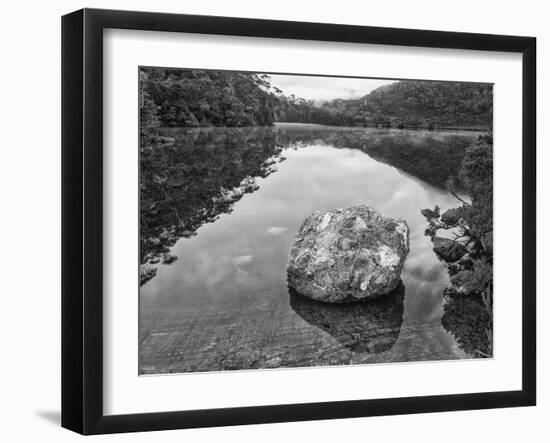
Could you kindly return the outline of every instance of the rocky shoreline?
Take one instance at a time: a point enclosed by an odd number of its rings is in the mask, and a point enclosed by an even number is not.
[[[428,227],[424,233],[432,239],[434,252],[445,263],[450,279],[450,286],[445,289],[444,295],[445,299],[444,314],[442,318],[442,326],[454,335],[464,351],[474,357],[492,357],[493,340],[492,297],[492,232],[486,234],[480,239],[472,234],[472,230],[461,215],[461,208],[452,208],[441,214],[437,205],[434,210],[426,209],[421,211],[428,221]],[[438,234],[442,230],[448,232],[452,238],[443,237]]]

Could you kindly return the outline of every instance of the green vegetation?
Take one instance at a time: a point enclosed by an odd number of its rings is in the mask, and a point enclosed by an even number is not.
[[[274,110],[276,121],[280,122],[297,123],[307,123],[328,125],[335,126],[364,126],[362,120],[355,121],[354,115],[349,113],[342,104],[348,101],[339,99],[319,105],[312,101],[301,98],[297,98],[292,94],[289,98],[280,93],[278,96],[278,102]]]
[[[492,135],[482,136],[466,149],[459,176],[471,200],[471,204],[457,196],[453,179],[448,180],[449,189],[461,201],[461,206],[451,209],[439,216],[439,208],[421,211],[429,220],[429,227],[425,232],[435,240],[439,229],[455,230],[455,242],[464,246],[465,253],[460,259],[448,264],[451,285],[446,291],[447,301],[442,321],[444,327],[453,332],[459,341],[463,343],[468,352],[480,357],[492,356],[492,316],[493,282],[493,144]],[[462,322],[455,322],[453,317],[457,312],[461,312]],[[471,332],[473,327],[483,329],[483,334]],[[455,327],[458,323],[462,326],[459,331]],[[471,323],[472,329],[466,326]]]
[[[478,141],[467,148],[461,171],[461,181],[467,185],[467,190],[472,200],[471,205],[463,205],[463,216],[470,228],[470,234],[479,240],[492,252],[493,210],[493,144],[492,135],[480,137]]]
[[[218,71],[209,71],[154,68],[140,68],[140,85],[143,95],[153,101],[157,107],[152,106],[147,109],[146,119],[142,119],[142,125],[148,127],[154,124],[152,115],[156,115],[162,126],[196,127],[213,126],[238,127],[243,126],[270,126],[274,120],[273,109],[278,100],[274,91],[270,91],[268,76],[259,74]]]
[[[492,85],[477,83],[414,81],[400,81],[377,89],[356,103],[355,109],[358,114],[372,120],[377,124],[395,127],[423,127],[433,129],[440,127],[463,127],[488,128],[492,127]]]
[[[275,111],[277,121],[290,122],[317,123],[331,125],[397,128],[402,129],[409,128],[413,129],[424,128],[428,129],[449,128],[462,128],[489,129],[492,125],[492,85],[476,83],[416,81],[400,81],[389,85],[378,88],[362,98],[350,100],[336,99],[317,106],[314,102],[292,97],[282,97]]]
[[[473,83],[417,81],[400,81],[377,89],[359,99],[348,100],[337,99],[320,104],[291,95],[287,96],[280,90],[272,86],[268,75],[242,72],[190,70],[162,68],[140,68],[140,111],[142,141],[146,144],[155,140],[159,127],[224,127],[269,126],[276,122],[312,123],[339,126],[383,127],[405,129],[467,128],[488,129],[492,126],[492,85]]]
[[[147,83],[148,75],[145,71],[140,71],[139,107],[140,115],[140,146],[142,147],[150,145],[158,136],[158,130],[160,126],[160,121],[158,117],[159,110],[160,108],[151,97],[146,87]]]

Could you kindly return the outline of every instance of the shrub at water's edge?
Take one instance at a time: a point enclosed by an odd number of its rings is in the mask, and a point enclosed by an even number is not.
[[[434,242],[434,250],[442,260],[446,262],[451,284],[446,291],[447,300],[442,321],[443,326],[455,335],[459,343],[464,350],[476,357],[492,357],[492,310],[493,288],[493,144],[492,135],[480,136],[478,140],[467,148],[460,172],[460,177],[471,199],[470,203],[463,200],[454,192],[452,180],[448,181],[450,189],[461,202],[461,206],[448,210],[441,215],[438,206],[433,210],[425,209],[421,212],[428,218],[429,226],[426,232]],[[453,232],[454,239],[447,239],[437,236],[439,229]]]

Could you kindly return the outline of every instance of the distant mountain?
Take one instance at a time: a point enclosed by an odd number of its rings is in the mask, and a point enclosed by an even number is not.
[[[491,84],[454,82],[412,81],[400,81],[392,84],[383,86],[373,91],[361,99],[350,102],[348,106],[358,115],[377,124],[396,126],[453,127],[478,127],[489,128],[492,124],[493,97]]]
[[[315,102],[281,96],[275,114],[278,121],[317,123],[342,126],[376,126],[400,128],[464,128],[489,129],[492,125],[492,84],[477,83],[419,81],[401,81],[378,88],[360,99],[334,99],[324,103],[320,106]]]

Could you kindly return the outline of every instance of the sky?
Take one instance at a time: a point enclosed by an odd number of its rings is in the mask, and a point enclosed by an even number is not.
[[[319,77],[310,76],[288,75],[280,75],[270,74],[272,86],[278,87],[287,96],[294,94],[295,96],[310,100],[319,101],[331,100],[337,98],[349,99],[362,97],[378,87],[395,82],[393,80],[367,79],[359,78]]]

